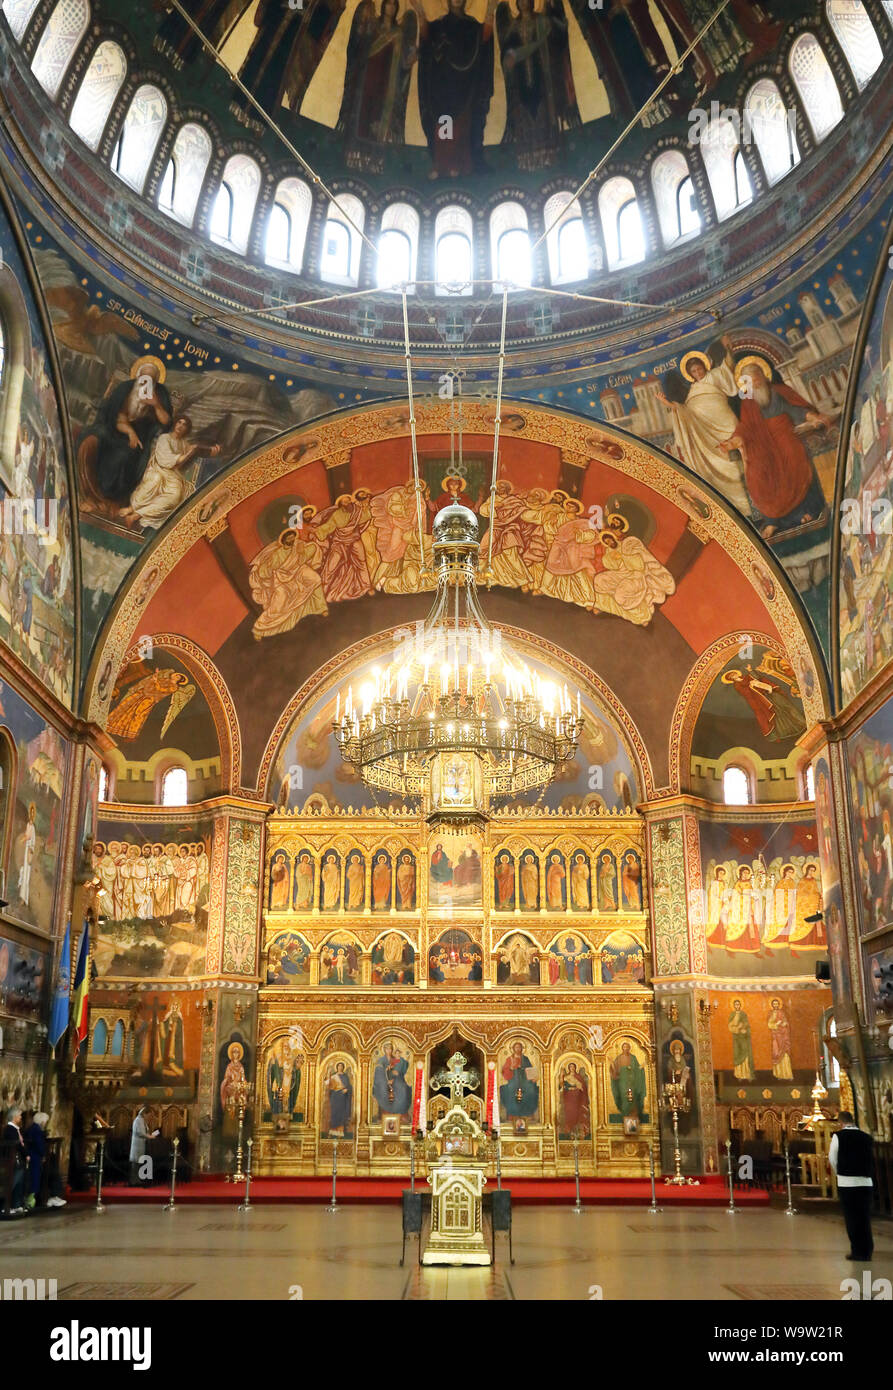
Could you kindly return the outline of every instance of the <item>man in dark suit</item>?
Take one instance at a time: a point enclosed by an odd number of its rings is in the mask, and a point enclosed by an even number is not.
[[[842,1128],[832,1138],[829,1150],[829,1162],[837,1177],[838,1194],[851,1247],[847,1259],[863,1262],[870,1260],[873,1252],[873,1240],[871,1228],[871,1211],[873,1195],[873,1141],[871,1136],[857,1128],[852,1113],[843,1110],[838,1117]]]
[[[27,1152],[21,1130],[22,1120],[22,1107],[13,1103],[8,1110],[2,1138],[8,1144],[15,1145],[14,1172],[8,1216],[25,1214],[24,1199],[27,1158]]]

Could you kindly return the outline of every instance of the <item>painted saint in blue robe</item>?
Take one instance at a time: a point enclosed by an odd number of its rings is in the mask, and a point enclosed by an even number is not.
[[[534,1069],[520,1042],[512,1044],[511,1054],[501,1066],[504,1083],[500,1087],[500,1102],[508,1118],[531,1118],[537,1115],[539,1106],[539,1085],[528,1076]]]
[[[349,1135],[352,1116],[353,1089],[351,1077],[344,1061],[338,1061],[327,1079],[329,1106],[329,1120],[327,1131],[329,1137],[343,1138]]]
[[[405,1078],[409,1067],[409,1061],[392,1046],[388,1046],[376,1060],[373,1078],[373,1096],[383,1114],[405,1115],[410,1111],[412,1102],[412,1090]]]

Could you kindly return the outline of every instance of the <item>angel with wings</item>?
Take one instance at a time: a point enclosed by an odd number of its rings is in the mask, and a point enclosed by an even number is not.
[[[132,741],[138,737],[155,707],[170,695],[170,701],[161,730],[161,738],[195,694],[196,688],[186,674],[168,668],[151,670],[134,684],[131,678],[129,690],[112,709],[107,726],[109,733],[123,740]]]
[[[336,130],[345,137],[348,156],[353,152],[355,164],[360,142],[372,140],[380,144],[403,144],[407,100],[412,67],[418,58],[417,39],[418,25],[415,13],[408,11],[398,20],[399,0],[383,0],[377,15],[373,0],[361,0],[354,15],[347,47],[344,94]]]

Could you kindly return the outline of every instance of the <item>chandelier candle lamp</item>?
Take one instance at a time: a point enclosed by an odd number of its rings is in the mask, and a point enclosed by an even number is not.
[[[583,724],[579,691],[573,701],[567,685],[545,679],[517,654],[485,618],[478,599],[479,527],[476,515],[460,503],[443,507],[434,520],[433,555],[437,585],[432,610],[384,669],[376,668],[355,695],[350,685],[342,702],[340,691],[332,729],[343,758],[371,789],[423,803],[428,820],[463,825],[487,820],[487,808],[549,785],[560,766],[574,757]]]

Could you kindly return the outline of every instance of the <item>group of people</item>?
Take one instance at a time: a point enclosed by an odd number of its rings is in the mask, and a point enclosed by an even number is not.
[[[50,1117],[44,1112],[29,1112],[27,1120],[22,1106],[14,1103],[8,1108],[2,1136],[4,1144],[9,1146],[9,1159],[12,1170],[12,1181],[9,1187],[9,1201],[5,1215],[9,1217],[26,1215],[33,1211],[41,1197],[44,1165],[47,1153],[47,1128]],[[46,1207],[63,1207],[67,1201],[62,1197],[57,1174],[53,1191],[46,1201]]]
[[[211,872],[204,842],[173,844],[156,843],[140,845],[114,841],[96,841],[92,851],[94,871],[111,907],[110,915],[115,921],[164,919],[178,912],[194,916],[197,907],[207,903]]]
[[[375,593],[414,594],[434,583],[422,570],[430,570],[432,541],[426,522],[442,507],[456,501],[479,513],[486,523],[480,554],[490,556],[490,531],[492,527],[492,583],[544,595],[599,613],[613,614],[641,626],[649,623],[655,610],[675,589],[675,579],[617,512],[602,518],[601,508],[589,507],[560,489],[534,488],[516,492],[508,479],[498,482],[494,503],[468,495],[466,479],[451,474],[442,480],[442,493],[433,500],[422,483],[424,529],[419,540],[419,510],[413,483],[399,484],[373,496],[366,487],[338,497],[333,505],[319,512],[312,504],[296,510],[296,522],[260,550],[250,565],[249,578],[252,595],[261,611],[252,628],[256,640],[289,630],[306,617],[328,614],[330,604]]]
[[[720,864],[713,867],[707,895],[707,944],[733,952],[758,954],[764,950],[790,949],[794,951],[826,949],[827,939],[821,920],[810,921],[822,908],[823,896],[816,862],[805,861],[798,878],[794,863],[781,865],[777,879],[759,858],[753,866],[737,865],[737,878],[731,883],[728,866]]]

